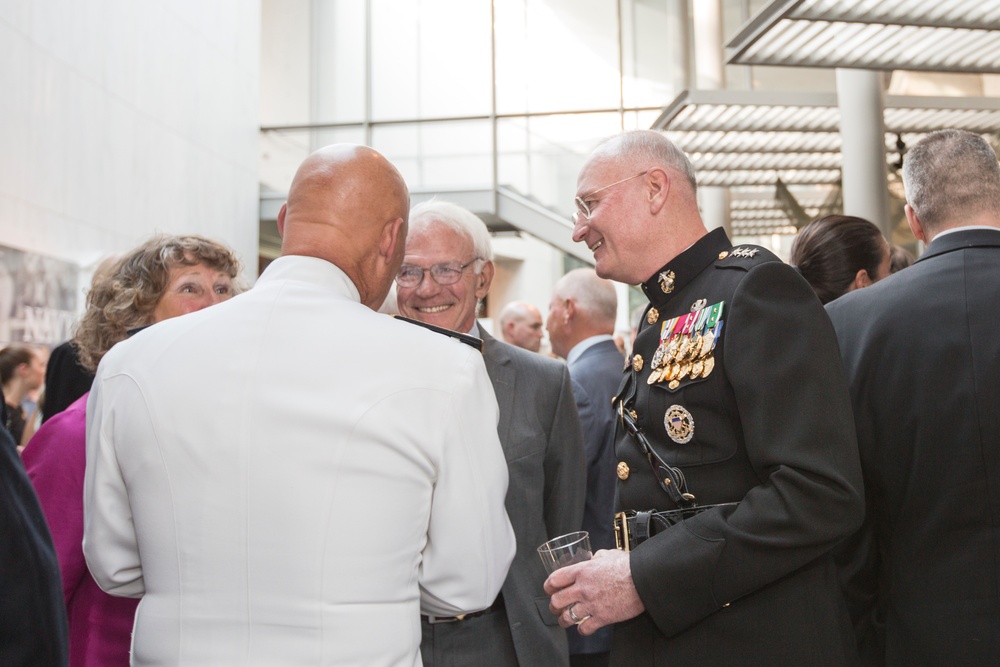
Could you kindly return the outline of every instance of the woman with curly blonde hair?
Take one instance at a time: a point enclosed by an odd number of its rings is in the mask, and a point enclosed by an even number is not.
[[[70,631],[70,667],[128,665],[132,626],[138,600],[114,597],[101,591],[87,570],[82,550],[86,409],[87,394],[43,424],[22,455],[45,514],[57,550]],[[234,282],[242,266],[231,249],[201,236],[157,236],[121,257],[104,275],[97,277],[87,297],[87,308],[73,339],[83,366],[93,371],[110,348],[139,328],[210,306],[230,298],[234,293]]]
[[[175,316],[195,311],[232,296],[234,289],[233,284],[240,270],[240,262],[229,248],[200,236],[161,236],[153,238],[119,259],[105,279],[94,285],[87,297],[87,309],[72,340],[79,353],[81,363],[91,371],[95,370],[104,354],[116,343],[127,337],[129,331]]]

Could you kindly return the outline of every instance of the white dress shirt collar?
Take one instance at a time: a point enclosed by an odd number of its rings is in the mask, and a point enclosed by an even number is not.
[[[571,364],[575,361],[588,349],[594,345],[607,340],[613,340],[613,336],[606,334],[589,337],[581,341],[571,349],[567,357],[567,364]]]

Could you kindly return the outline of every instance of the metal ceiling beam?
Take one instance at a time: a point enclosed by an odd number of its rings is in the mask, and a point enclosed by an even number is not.
[[[773,185],[778,178],[789,184],[832,184],[839,181],[842,164],[839,109],[835,94],[806,94],[711,90],[707,91],[685,91],[664,108],[653,128],[661,131],[689,155],[696,169],[699,184],[707,185]],[[884,111],[886,163],[890,165],[898,163],[901,148],[916,141],[928,132],[945,127],[953,127],[983,134],[994,132],[1000,127],[1000,100],[993,98],[976,98],[888,96]]]
[[[861,0],[776,0],[753,17],[727,45],[727,61],[732,64],[893,70],[897,69],[952,72],[1000,72],[1000,3],[977,0],[882,0],[878,2]]]

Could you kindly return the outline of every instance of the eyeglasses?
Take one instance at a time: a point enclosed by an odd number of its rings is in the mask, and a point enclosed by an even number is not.
[[[436,264],[427,269],[414,265],[402,265],[396,277],[397,286],[406,288],[415,287],[421,283],[425,272],[429,272],[434,281],[439,285],[444,286],[456,283],[461,277],[465,269],[481,258],[476,257],[463,265],[456,262],[448,262]]]
[[[581,218],[589,221],[593,213],[588,203],[584,198],[576,197],[577,210],[573,215],[573,220],[574,224],[578,224]],[[597,193],[633,179],[641,177],[648,173],[648,169],[638,174],[623,179],[597,189],[586,195],[586,199],[588,199]]]

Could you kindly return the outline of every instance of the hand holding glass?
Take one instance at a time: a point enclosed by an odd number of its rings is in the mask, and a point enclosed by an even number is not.
[[[564,567],[591,559],[592,555],[588,531],[578,531],[549,540],[536,549],[548,573]]]

